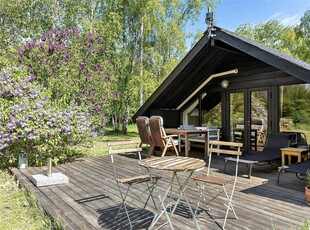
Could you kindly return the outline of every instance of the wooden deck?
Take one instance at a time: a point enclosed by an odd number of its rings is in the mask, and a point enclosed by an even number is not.
[[[15,168],[11,169],[23,186],[33,193],[46,212],[54,218],[59,220],[64,229],[128,229],[129,225],[126,216],[122,215],[115,219],[120,202],[120,197],[113,179],[112,169],[109,156],[87,158],[53,168],[53,172],[61,172],[69,177],[69,183],[65,184],[36,188],[29,179],[31,175],[43,173],[42,168],[31,167],[21,171]],[[270,229],[274,226],[278,229],[295,229],[301,226],[306,218],[310,221],[310,207],[305,204],[304,191],[305,185],[296,178],[294,174],[286,173],[281,176],[281,184],[286,186],[276,186],[277,174],[276,170],[271,173],[266,173],[259,170],[255,166],[250,180],[242,175],[247,173],[247,168],[241,164],[240,172],[234,197],[234,206],[239,219],[234,219],[231,213],[226,225],[226,229]],[[220,198],[212,204],[210,211],[200,213],[198,219],[202,229],[220,229],[225,215],[225,210]],[[180,202],[172,219],[175,229],[195,229],[195,225],[189,214],[189,211],[184,202]],[[118,155],[118,160],[122,162],[122,174],[129,175],[140,172],[137,163],[137,159]],[[194,182],[190,181],[186,191],[189,201],[194,206],[199,196]],[[132,216],[140,217],[144,216],[149,217],[153,215],[154,207],[150,204],[147,208],[133,213]],[[163,191],[169,180],[171,175],[166,172],[159,171],[158,175],[163,177],[157,184]],[[218,156],[213,161],[213,167],[221,172],[224,165],[223,157]],[[147,229],[150,224],[151,218],[135,225],[135,229]],[[134,200],[131,205],[143,206],[140,200]],[[143,193],[143,187],[135,187],[136,194]],[[141,199],[145,198],[147,194],[141,194]],[[223,173],[223,178],[231,176]],[[163,216],[160,221],[166,222]],[[167,225],[162,229],[168,229]],[[205,203],[201,206],[206,208]],[[232,169],[228,167],[228,172]]]

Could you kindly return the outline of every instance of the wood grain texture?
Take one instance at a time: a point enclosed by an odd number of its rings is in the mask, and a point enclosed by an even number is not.
[[[30,180],[31,175],[43,172],[42,168],[30,168],[20,171],[16,167],[12,169],[21,185],[34,194],[45,211],[60,222],[64,229],[129,229],[128,221],[124,214],[115,219],[121,200],[113,174],[113,171],[109,156],[87,158],[52,168],[54,172],[61,172],[69,177],[69,183],[38,188],[34,186]],[[273,224],[279,229],[299,229],[306,218],[310,219],[310,207],[306,205],[304,197],[304,184],[297,179],[294,174],[286,173],[281,175],[280,186],[276,186],[277,172],[267,173],[260,170],[254,170],[250,180],[246,178],[248,170],[245,166],[240,166],[238,180],[234,196],[234,206],[239,219],[235,219],[230,214],[225,229],[272,229]],[[206,210],[199,210],[198,220],[202,229],[219,229],[226,214],[222,204],[224,199],[218,199],[212,203],[211,209],[207,212],[207,207],[203,202],[200,206]],[[147,196],[144,185],[136,185],[133,190],[139,199],[129,193],[129,199],[132,203],[127,207],[132,211],[134,206],[142,208],[131,213],[132,218],[150,217],[155,210],[154,205],[150,201],[145,209],[142,209],[143,203]],[[196,229],[185,203],[182,199],[172,218],[175,229]],[[116,155],[116,160],[121,167],[118,173],[124,177],[142,174],[134,153],[131,157]],[[224,165],[224,156],[213,156],[211,168],[224,179],[231,180],[231,175],[222,173]],[[195,207],[199,194],[194,181],[190,181],[186,189],[186,195],[193,208]],[[165,170],[158,170],[156,174],[162,177],[157,184],[160,191],[164,191],[171,178],[172,173]],[[151,218],[135,225],[135,229],[147,229],[151,222]],[[171,167],[173,157],[167,160],[167,166],[162,165],[162,167]],[[211,193],[215,190],[216,186],[210,185],[206,190]],[[234,167],[228,165],[227,171],[233,174]],[[193,175],[206,174],[206,168]],[[183,180],[187,174],[180,172],[178,176]],[[151,158],[146,160],[155,164],[157,158]],[[165,222],[165,218],[161,218],[158,225]],[[177,181],[175,181],[175,188],[177,188]],[[201,152],[196,154],[201,157]],[[167,225],[162,229],[168,229]],[[183,163],[186,164],[187,158]]]

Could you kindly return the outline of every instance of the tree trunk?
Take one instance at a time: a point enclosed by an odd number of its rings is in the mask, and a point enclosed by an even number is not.
[[[130,104],[128,99],[126,102],[126,109],[125,120],[124,118],[123,123],[122,132],[125,134],[127,134],[128,130],[129,118]]]
[[[144,34],[144,30],[143,15],[142,13],[141,19],[140,36],[141,36],[140,41],[140,83],[141,81],[140,88],[140,106],[144,105],[143,104],[143,83],[142,85],[143,77],[143,50]]]

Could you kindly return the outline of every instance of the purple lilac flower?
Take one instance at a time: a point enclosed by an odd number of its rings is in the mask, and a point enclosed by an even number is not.
[[[22,49],[18,49],[18,50],[17,54],[21,57],[23,55],[24,51]]]
[[[55,50],[55,45],[52,43],[50,43],[49,46],[49,51],[52,52]]]
[[[83,70],[86,65],[86,63],[82,62],[80,64],[80,69]]]
[[[64,47],[61,43],[57,45],[56,48],[58,51],[61,51]]]
[[[31,44],[28,42],[26,42],[25,46],[24,44],[24,49],[27,50],[29,50],[31,48]]]
[[[115,99],[119,97],[120,93],[119,92],[115,92],[113,95],[114,100]]]
[[[64,61],[67,61],[68,62],[72,60],[71,56],[69,55],[71,54],[67,54],[64,59]]]
[[[90,77],[90,73],[88,71],[84,71],[85,80],[88,81],[89,77]]]

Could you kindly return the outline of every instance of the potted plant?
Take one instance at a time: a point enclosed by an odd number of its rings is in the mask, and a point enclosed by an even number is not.
[[[307,170],[306,178],[307,184],[305,188],[305,195],[307,202],[308,205],[310,205],[310,169]]]

